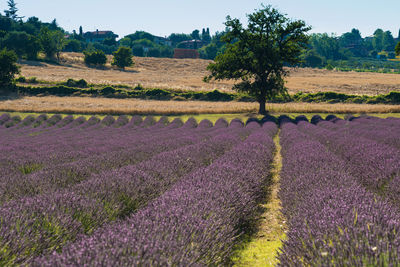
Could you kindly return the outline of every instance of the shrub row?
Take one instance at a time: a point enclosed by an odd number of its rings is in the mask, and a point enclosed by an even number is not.
[[[244,94],[240,94],[221,92],[217,90],[207,92],[201,91],[181,91],[153,88],[144,88],[140,85],[130,89],[125,87],[117,86],[105,86],[101,88],[87,87],[89,86],[85,80],[76,80],[70,79],[66,82],[58,85],[50,86],[33,87],[29,86],[22,86],[18,87],[19,93],[30,95],[35,95],[42,94],[63,96],[74,95],[84,95],[103,96],[117,98],[136,98],[154,100],[168,100],[185,101],[189,100],[210,101],[232,101],[251,102],[256,101],[251,96]],[[383,94],[375,96],[357,95],[350,95],[341,93],[331,92],[305,93],[300,92],[290,96],[278,96],[267,102],[275,103],[298,102],[319,103],[323,102],[330,103],[345,103],[368,104],[400,104],[400,92],[393,91],[387,94]]]
[[[355,103],[359,104],[363,103],[368,104],[400,104],[400,92],[394,92],[394,91],[387,94],[383,94],[375,96],[355,95],[349,95],[341,93],[331,92],[306,93],[298,93],[292,96],[292,100],[298,102],[317,102],[340,103]]]
[[[28,86],[22,86],[18,87],[18,92],[22,94],[31,95],[37,95],[41,94],[62,96],[77,95],[84,95],[103,96],[117,98],[136,98],[154,100],[180,100],[184,101],[189,100],[212,101],[231,101],[235,100],[242,101],[252,101],[252,98],[246,96],[229,93],[226,93],[216,90],[209,92],[176,91],[160,89],[144,89],[140,88],[131,90],[122,89],[109,86],[106,86],[102,88],[83,88],[71,87],[64,85],[55,85],[53,86],[34,87]],[[75,83],[80,81],[74,81]]]

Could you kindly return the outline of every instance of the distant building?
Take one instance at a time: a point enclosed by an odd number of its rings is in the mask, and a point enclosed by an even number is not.
[[[154,36],[154,41],[153,39],[154,43],[155,43],[159,45],[163,45],[170,46],[171,48],[172,44],[172,41],[171,41],[167,38],[156,36]]]
[[[83,36],[86,42],[102,42],[106,39],[111,38],[118,38],[118,35],[115,34],[111,31],[101,31],[97,30],[93,32],[87,32],[83,34]]]
[[[174,49],[174,56],[172,57],[179,59],[190,58],[194,58],[196,59],[200,57],[199,52],[195,49],[187,49],[178,48]]]
[[[178,44],[178,47],[184,49],[198,49],[208,44],[205,42],[201,40],[190,40],[188,41],[184,41]]]

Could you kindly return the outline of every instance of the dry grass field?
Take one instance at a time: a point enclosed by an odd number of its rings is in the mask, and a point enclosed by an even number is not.
[[[135,114],[150,115],[171,115],[194,114],[233,114],[256,113],[258,109],[258,103],[236,102],[216,102],[194,101],[162,101],[131,99],[96,98],[88,97],[52,97],[27,97],[12,99],[3,99],[0,103],[0,111],[28,112],[45,113],[90,114],[112,114],[119,115],[124,114],[131,115]],[[369,114],[376,113],[400,113],[400,105],[378,105],[356,104],[333,104],[311,103],[287,103],[285,104],[267,104],[267,109],[272,113],[320,113],[343,114],[351,113],[356,114],[365,113]]]
[[[84,79],[91,83],[114,84],[125,84],[134,86],[140,84],[148,88],[166,88],[190,90],[203,90],[205,91],[217,89],[223,91],[230,91],[232,86],[232,82],[213,82],[208,84],[203,82],[202,79],[207,73],[206,67],[212,61],[197,59],[135,58],[135,66],[124,71],[117,70],[108,65],[103,69],[95,69],[86,67],[83,63],[83,55],[79,53],[62,53],[62,64],[59,65],[24,61],[21,65],[21,75],[28,77],[36,77],[41,80],[52,81],[64,81],[69,78],[80,79]],[[400,75],[396,74],[341,72],[316,69],[301,68],[299,69],[292,69],[287,84],[290,93],[303,92],[310,92],[331,91],[350,94],[357,94],[374,95],[386,93],[393,91],[400,91]]]

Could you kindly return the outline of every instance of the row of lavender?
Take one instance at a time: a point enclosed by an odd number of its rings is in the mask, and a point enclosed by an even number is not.
[[[389,141],[382,132],[388,133],[395,132],[399,138],[399,120],[366,118],[349,121],[333,119],[333,122],[321,121],[316,126],[306,122],[299,122],[297,126],[291,123],[283,124],[281,139],[282,143],[283,165],[280,197],[282,201],[284,214],[288,219],[289,230],[279,257],[281,266],[319,265],[328,266],[341,266],[345,265],[358,266],[379,266],[396,265],[400,260],[400,238],[398,234],[400,230],[399,194],[400,154],[395,142]]]
[[[82,117],[74,120],[71,116],[66,117],[62,120],[60,115],[55,115],[48,119],[46,115],[41,115],[36,118],[29,116],[22,122],[10,128],[5,128],[4,125],[8,120],[13,120],[6,113],[0,117],[0,123],[1,135],[3,142],[1,142],[2,150],[11,153],[26,153],[23,157],[20,155],[15,155],[15,161],[23,164],[25,159],[27,165],[34,163],[38,160],[45,163],[49,159],[54,165],[54,158],[57,158],[59,162],[64,162],[70,160],[86,157],[91,154],[98,154],[111,149],[116,150],[125,145],[116,138],[108,138],[110,131],[116,133],[115,128],[123,126],[126,128],[138,128],[138,126],[149,126],[154,124],[154,120],[150,117],[143,122],[140,117],[135,117],[129,122],[127,117],[121,116],[116,122],[113,117],[108,116],[100,122],[99,118],[93,117],[88,120]],[[41,152],[41,146],[47,146],[47,153],[42,152],[38,159],[37,154]],[[153,127],[164,126],[165,121],[161,120]],[[61,150],[65,153],[53,157],[53,154]],[[102,146],[94,144],[100,139],[102,139]],[[179,121],[176,121],[170,125],[179,126]],[[127,146],[136,139],[128,139]],[[101,127],[107,125],[113,125],[117,127]],[[127,133],[119,131],[123,135]],[[100,133],[99,128],[103,128]],[[53,152],[48,150],[53,148]],[[79,134],[75,133],[80,130]],[[11,161],[8,157],[6,160]],[[28,138],[20,138],[24,136]],[[31,123],[24,123],[26,121]]]
[[[299,124],[300,129],[304,132],[313,137],[324,145],[333,153],[345,160],[347,171],[352,175],[357,178],[358,182],[368,190],[389,200],[396,206],[400,206],[400,150],[396,147],[396,143],[389,142],[385,144],[386,141],[380,137],[386,131],[389,136],[392,131],[397,135],[397,139],[400,138],[400,131],[396,131],[395,128],[400,128],[398,124],[393,126],[380,127],[379,131],[367,129],[354,131],[350,127],[343,125],[335,129],[329,129],[333,126],[341,124],[332,125],[334,123],[322,121],[316,126],[306,123]],[[378,131],[379,135],[374,134]]]
[[[391,146],[395,147],[400,150],[400,140],[399,136],[400,126],[400,119],[396,118],[391,118],[383,119],[375,117],[361,117],[348,122],[343,120],[337,119],[333,120],[334,123],[326,124],[324,126],[329,126],[328,129],[337,130],[351,134],[355,136],[360,136]]]
[[[109,225],[97,231],[93,235],[82,238],[64,248],[61,254],[57,253],[34,259],[33,265],[44,266],[86,265],[129,266],[135,265],[152,266],[177,265],[181,266],[226,264],[229,260],[233,246],[240,237],[249,219],[253,218],[257,208],[257,203],[263,196],[264,187],[268,180],[269,163],[271,162],[274,146],[272,138],[278,129],[274,123],[266,123],[261,129],[257,123],[251,123],[245,129],[251,129],[251,134],[245,141],[236,143],[232,150],[228,151],[210,165],[199,169],[183,177],[162,195],[149,203],[146,207],[131,215],[124,221]]]
[[[180,217],[173,218],[182,220],[198,211],[201,220],[209,220],[213,226],[223,218],[233,221],[229,229],[221,232],[213,228],[214,235],[221,235],[220,249],[213,252],[222,255],[228,251],[238,236],[241,222],[254,212],[255,204],[260,193],[259,184],[245,185],[244,179],[261,183],[267,179],[262,170],[267,170],[273,148],[271,137],[276,131],[276,126],[272,124],[262,129],[256,124],[251,124],[246,127],[239,121],[233,120],[229,127],[227,121],[219,120],[214,126],[208,121],[202,121],[198,126],[193,119],[184,124],[178,120],[168,124],[163,120],[157,123],[147,119],[143,122],[134,117],[131,122],[113,127],[107,127],[96,119],[86,121],[82,119],[72,120],[68,123],[48,125],[41,127],[17,126],[0,129],[0,136],[11,140],[0,144],[5,149],[9,149],[10,153],[5,159],[10,158],[2,167],[1,181],[0,232],[0,265],[59,260],[56,256],[39,258],[54,252],[67,251],[80,241],[117,226],[129,227],[133,231],[144,231],[143,227],[133,227],[128,221],[142,211],[156,209],[160,216],[174,206],[181,209]],[[264,148],[258,163],[247,171],[230,178],[233,166],[217,165],[234,161],[254,164],[248,159],[234,159],[238,151],[245,157],[258,147]],[[188,204],[183,196],[197,198],[201,192],[203,197],[214,204],[221,203],[213,209],[228,208],[229,216],[217,219],[217,210],[185,210]],[[168,197],[168,192],[184,192],[179,188],[186,183],[198,183],[203,179],[211,179],[215,184],[208,184],[207,191],[194,189],[193,196],[188,192],[180,196],[183,202],[179,203]],[[36,159],[41,168],[31,168],[29,172],[15,171],[21,162],[16,158],[24,153],[18,150],[27,150],[27,158]],[[221,196],[221,189],[227,191],[230,181],[237,187],[235,196]],[[180,234],[174,235],[174,229],[165,229],[171,240],[180,241]],[[101,259],[102,252],[86,247],[92,253],[99,253],[91,262]],[[156,201],[170,201],[167,206],[157,208]],[[215,181],[218,169],[225,180]],[[257,144],[257,138],[269,141],[265,145]],[[143,242],[141,252],[147,251],[148,245]],[[244,201],[240,204],[230,204],[229,200]],[[239,211],[243,204],[247,208],[235,215],[234,211]],[[158,217],[160,227],[168,226]],[[193,233],[187,232],[187,238],[194,238]],[[154,235],[160,230],[155,223]],[[206,244],[192,250],[205,249]],[[99,145],[108,148],[96,150]],[[149,257],[143,257],[142,261],[149,261]],[[106,126],[116,126],[114,121]],[[156,254],[152,260],[159,260]],[[250,138],[241,143],[250,134]],[[9,146],[10,142],[14,142],[14,146]],[[164,246],[172,247],[165,242]],[[226,256],[221,261],[230,258]]]
[[[18,130],[13,132],[12,136],[6,136],[8,130],[0,131],[0,148],[4,153],[0,154],[2,167],[0,173],[0,203],[21,196],[34,195],[52,188],[68,187],[87,178],[91,173],[98,173],[103,170],[117,168],[142,161],[158,153],[184,145],[191,144],[200,138],[207,138],[207,129],[213,125],[205,120],[198,127],[194,120],[190,120],[184,125],[178,120],[166,125],[162,120],[150,127],[149,118],[142,122],[140,118],[134,117],[126,126],[117,128],[113,127],[104,127],[100,124],[83,123],[79,126],[69,128],[54,126],[32,136],[32,132],[36,133],[37,128],[24,129],[22,133]],[[220,121],[214,129],[228,124],[224,121]],[[22,179],[25,183],[18,183]]]

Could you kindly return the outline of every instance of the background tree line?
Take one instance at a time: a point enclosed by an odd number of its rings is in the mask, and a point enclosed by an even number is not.
[[[350,60],[354,58],[377,60],[393,59],[396,57],[395,50],[396,45],[400,40],[400,30],[397,39],[395,39],[390,31],[384,31],[381,29],[377,29],[372,36],[362,38],[360,31],[356,29],[353,29],[349,32],[345,33],[340,36],[325,34],[311,34],[308,48],[303,52],[304,63],[306,66],[315,67],[323,66],[334,63],[336,61]]]
[[[130,47],[134,56],[143,57],[172,57],[174,49],[181,47],[183,41],[200,40],[202,44],[198,49],[201,58],[213,60],[226,49],[226,43],[220,40],[228,33],[229,29],[211,34],[209,28],[203,28],[202,31],[196,29],[191,34],[179,33],[173,33],[164,38],[158,37],[144,31],[137,31],[124,37],[120,40],[109,38],[102,41],[89,42],[85,39],[82,27],[72,33],[67,32],[57,24],[56,19],[49,23],[40,21],[37,17],[31,17],[25,20],[18,13],[17,4],[12,0],[8,0],[8,9],[4,11],[4,15],[0,14],[0,49],[6,48],[10,50],[14,50],[18,57],[33,60],[37,60],[39,52],[43,52],[48,60],[58,60],[61,51],[93,53],[101,50],[105,54],[111,54],[117,51],[119,47]],[[372,36],[363,38],[359,30],[353,29],[339,36],[325,33],[319,34],[311,34],[308,47],[301,52],[302,63],[298,65],[309,67],[339,67],[362,68],[366,69],[376,67],[393,68],[394,64],[388,61],[388,65],[381,62],[395,57],[396,44],[400,42],[400,30],[396,39],[390,31],[377,29]]]

